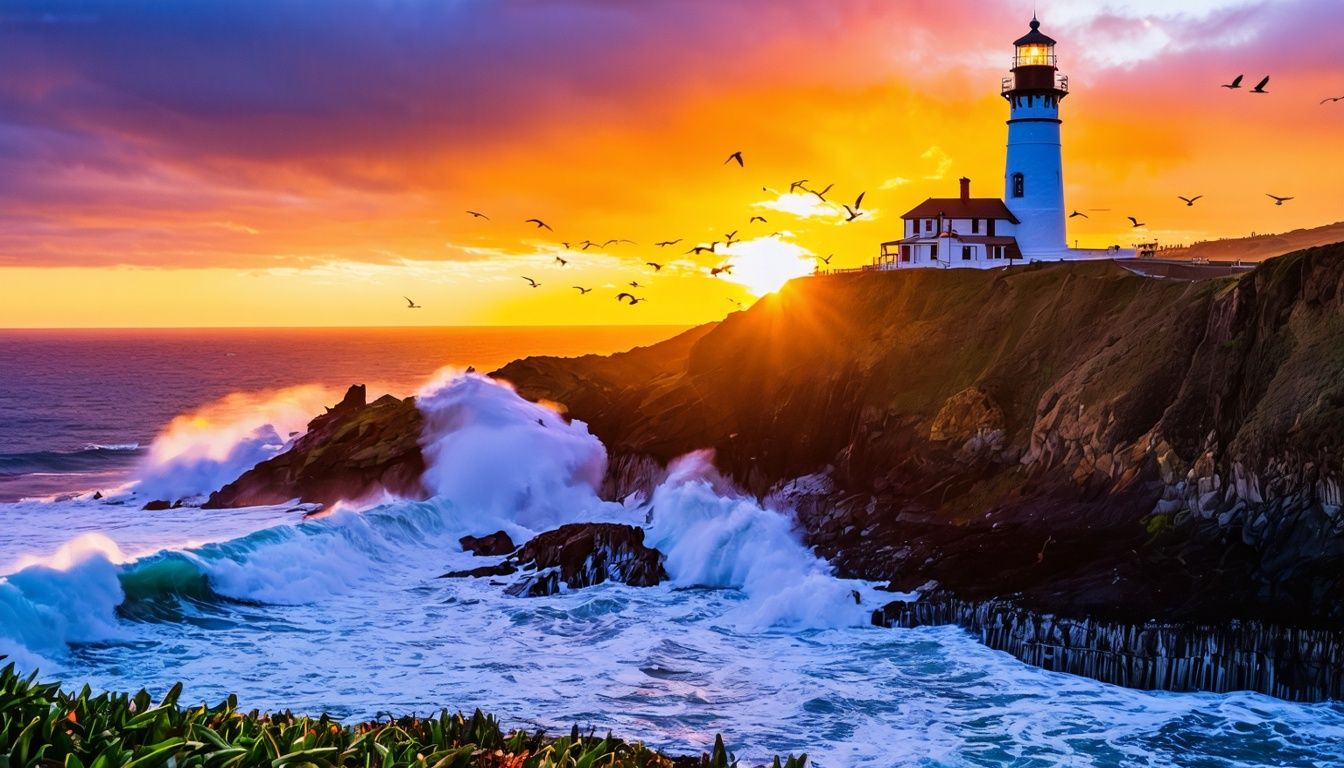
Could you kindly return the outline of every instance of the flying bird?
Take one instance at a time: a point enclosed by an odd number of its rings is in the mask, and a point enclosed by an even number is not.
[[[636,281],[632,281],[627,285],[629,285],[633,288],[635,288],[644,287]]]
[[[1231,89],[1237,89],[1241,88],[1241,84],[1243,79],[1244,79],[1244,75],[1239,74],[1230,84],[1224,84],[1220,87]]]
[[[744,162],[742,154],[742,151],[736,151],[728,156],[728,158],[724,161],[724,165],[735,160],[740,167],[744,167]]]
[[[726,264],[722,266],[713,268],[710,271],[711,276],[717,276],[721,273],[731,274],[733,266],[732,264]]]
[[[1269,93],[1265,88],[1270,79],[1270,76],[1265,76],[1254,88],[1249,91],[1250,93],[1263,94]]]
[[[619,301],[623,301],[628,300],[628,303],[632,306],[648,299],[636,297],[628,292],[624,292],[617,294],[616,299]]]
[[[686,252],[688,254],[693,254],[698,255],[704,252],[714,253],[718,241],[714,241],[710,246],[696,246]]]
[[[823,196],[834,186],[833,183],[828,185],[820,191],[812,190],[806,190],[819,198],[822,202],[826,202],[826,198]]]
[[[1322,100],[1319,104],[1325,104],[1328,102],[1335,102],[1344,101],[1344,96],[1340,96],[1338,97],[1328,97]]]
[[[482,213],[472,210],[465,211],[470,215],[475,218],[479,218],[489,220],[489,217]]]
[[[570,250],[571,248],[571,243],[562,241],[561,244],[566,250]]]
[[[562,267],[567,265],[569,262],[565,259],[556,255],[555,261],[559,263]]]
[[[724,236],[727,244],[731,244],[734,240],[737,234],[738,230],[734,230]]]
[[[727,301],[735,305],[740,310],[745,309],[741,301],[732,298],[728,298]]]
[[[409,298],[404,296],[404,297],[408,303],[408,309],[417,309],[422,307]]]
[[[805,190],[803,191],[808,191],[805,185],[808,180],[806,179],[802,179],[797,181],[791,182],[789,191],[791,193],[795,192],[799,187]]]
[[[1186,203],[1187,207],[1193,207],[1196,201],[1202,198],[1204,195],[1198,195],[1191,198],[1189,198],[1182,196],[1178,196],[1178,200],[1179,199]]]
[[[861,207],[862,201],[866,192],[861,192],[857,198],[852,209],[847,203],[844,207],[848,215],[845,221],[850,222],[856,219],[863,214]]]
[[[577,286],[571,286],[576,289],[580,292],[580,296],[592,291],[591,290],[593,289],[575,285]]]
[[[833,253],[823,257],[818,257],[818,259],[824,263],[829,265],[834,255]]]
[[[1091,218],[1086,214],[1076,210],[1075,210],[1070,214],[1069,218],[1081,217],[1086,218]]]
[[[522,279],[527,280],[532,288],[537,288],[540,284],[532,278],[526,276],[522,276]]]
[[[1284,202],[1289,201],[1294,199],[1294,197],[1283,197],[1270,194],[1267,193],[1267,196],[1271,198],[1275,201],[1275,205],[1282,206]]]
[[[674,240],[663,241],[655,243],[655,247],[665,247],[677,244],[682,241],[682,238],[678,238]]]
[[[1141,227],[1146,226],[1146,224],[1139,222],[1135,217],[1129,216],[1128,219],[1132,224],[1135,229]]]
[[[581,250],[585,251],[593,247],[599,247],[598,244],[594,243],[590,240],[586,240],[581,242]]]
[[[663,266],[662,264],[649,261],[645,264],[651,267],[656,271],[654,272],[659,272]]]
[[[749,220],[749,224],[753,223],[758,221],[762,223],[768,223],[766,218],[762,216],[758,215],[753,215]]]
[[[542,229],[543,228],[547,230],[554,231],[551,227],[543,221],[537,218],[526,219],[525,223],[530,223],[535,224],[538,229]]]

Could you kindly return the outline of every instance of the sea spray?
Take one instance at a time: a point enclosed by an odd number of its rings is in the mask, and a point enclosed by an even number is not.
[[[749,598],[736,617],[741,625],[821,628],[861,625],[867,620],[867,612],[858,605],[854,584],[835,579],[830,566],[801,544],[788,517],[760,506],[753,499],[732,495],[726,481],[715,472],[707,450],[686,455],[671,464],[667,478],[653,493],[648,543],[667,554],[666,569],[677,587],[738,588]]]
[[[0,579],[0,654],[16,646],[34,654],[47,657],[59,654],[68,644],[116,638],[123,634],[117,622],[116,608],[125,599],[118,579],[118,564],[125,558],[113,542],[95,534],[85,534],[65,544],[49,557],[31,559],[18,571]]]
[[[234,480],[244,471],[285,449],[291,435],[304,429],[309,419],[334,398],[331,390],[317,385],[304,385],[270,392],[234,393],[173,419],[156,437],[139,467],[134,492],[141,498],[175,500],[207,494]]]

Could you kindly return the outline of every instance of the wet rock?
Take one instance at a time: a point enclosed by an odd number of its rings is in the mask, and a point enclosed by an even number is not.
[[[476,578],[511,575],[517,572],[518,568],[514,563],[505,562],[500,564],[483,566],[467,570],[452,571],[443,574],[438,578]]]
[[[158,511],[170,509],[174,506],[171,501],[160,499],[158,500],[152,500],[143,505],[142,509],[146,511]]]
[[[505,531],[501,530],[483,537],[469,536],[462,537],[459,541],[464,551],[479,556],[497,556],[506,555],[516,550],[516,545]]]
[[[602,523],[587,523],[566,525],[540,535],[523,545],[511,559],[511,563],[531,572],[507,589],[508,594],[524,596],[543,596],[559,592],[562,584],[568,589],[579,589],[611,580],[634,586],[653,586],[668,578],[663,566],[664,556],[658,550],[644,546],[644,529],[626,525]]]

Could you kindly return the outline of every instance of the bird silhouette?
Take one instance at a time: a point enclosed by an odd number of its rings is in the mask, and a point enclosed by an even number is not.
[[[1270,79],[1270,76],[1265,76],[1254,88],[1249,91],[1250,93],[1261,94],[1266,94],[1269,92],[1265,88]]]
[[[864,213],[861,209],[862,200],[866,192],[861,192],[857,198],[852,209],[847,203],[844,207],[848,215],[845,221],[850,222],[856,219]]]
[[[766,218],[759,215],[755,215],[749,218],[749,224],[753,223],[758,221],[762,223],[768,223]]]
[[[629,285],[633,288],[635,288],[644,287],[636,281],[631,281],[631,282],[627,284]]]
[[[489,217],[482,213],[472,210],[465,211],[470,215],[475,218],[479,218],[489,220]]]
[[[1220,87],[1231,89],[1240,89],[1243,78],[1244,80],[1244,75],[1240,74],[1229,84],[1224,84]]]
[[[526,276],[522,276],[522,279],[527,280],[532,288],[537,288],[540,284],[532,278]]]
[[[1275,205],[1282,206],[1284,202],[1289,201],[1294,199],[1294,197],[1283,197],[1270,194],[1266,193],[1268,197],[1272,198],[1275,202]]]
[[[1069,218],[1081,217],[1086,218],[1091,218],[1086,214],[1076,210],[1074,210],[1069,216]]]
[[[593,290],[591,288],[587,288],[580,286],[574,285],[573,288],[579,290],[581,296]]]
[[[601,247],[595,243],[589,240],[586,240],[581,242],[581,250],[587,251],[590,248],[597,247]]]
[[[530,223],[535,224],[538,229],[544,229],[552,231],[554,230],[551,227],[543,221],[537,218],[532,218],[525,220],[525,223]]]
[[[555,261],[559,263],[562,267],[567,265],[569,262],[565,259],[559,256],[555,256]]]
[[[686,252],[689,254],[693,254],[698,255],[705,252],[714,253],[717,245],[719,241],[714,241],[708,246],[696,246]]]
[[[1182,196],[1178,196],[1178,200],[1179,199],[1186,203],[1187,207],[1193,207],[1196,201],[1202,198],[1204,195],[1196,195],[1195,197],[1189,198]]]
[[[717,276],[722,273],[731,274],[733,266],[732,264],[724,264],[723,266],[715,267],[710,270],[711,276]]]
[[[742,302],[738,300],[732,298],[728,298],[727,301],[733,304],[740,310],[744,309]]]
[[[835,254],[830,254],[824,257],[818,257],[818,259],[824,263],[829,265],[834,255]]]
[[[1127,217],[1132,224],[1135,229],[1141,227],[1146,226],[1146,224],[1139,222],[1135,217],[1129,216],[1131,217]]]
[[[404,296],[404,297],[408,303],[408,309],[417,309],[422,307],[409,298]]]
[[[650,261],[645,264],[653,268],[655,272],[659,272],[663,266],[662,264]]]
[[[806,179],[802,179],[797,181],[791,182],[789,190],[791,194],[799,188],[804,189],[804,191],[808,191],[805,185],[808,180]]]
[[[1319,104],[1325,104],[1329,102],[1335,102],[1344,101],[1344,96],[1340,96],[1338,97],[1328,97],[1322,100]]]
[[[731,244],[734,240],[737,234],[738,230],[734,230],[725,235],[725,240],[727,244]]]
[[[655,247],[665,247],[677,244],[681,242],[683,238],[678,238],[674,240],[662,241],[655,243]]]
[[[628,303],[632,306],[648,299],[646,299],[637,297],[627,292],[621,292],[615,297],[619,301],[624,301],[628,300]]]
[[[823,196],[834,186],[833,183],[828,185],[820,191],[812,190],[806,190],[819,198],[822,202],[826,202],[826,198]]]
[[[724,165],[735,160],[740,167],[744,167],[744,163],[742,151],[736,151],[731,154],[728,157],[724,162]]]

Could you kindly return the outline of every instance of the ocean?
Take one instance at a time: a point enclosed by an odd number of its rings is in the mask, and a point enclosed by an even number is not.
[[[1257,694],[1180,694],[1136,691],[1029,667],[952,627],[888,630],[868,626],[868,612],[891,597],[870,584],[840,580],[798,541],[789,513],[723,490],[702,455],[682,459],[651,497],[604,502],[594,491],[606,450],[581,422],[571,422],[462,367],[488,371],[521,354],[608,352],[670,336],[673,328],[415,330],[4,332],[0,343],[0,654],[69,686],[160,692],[183,680],[185,701],[214,701],[235,692],[244,707],[330,713],[348,719],[482,707],[511,725],[567,731],[573,723],[683,753],[707,748],[719,732],[748,766],[777,753],[808,752],[818,766],[1211,766],[1320,765],[1344,763],[1344,704],[1293,704]],[[142,502],[161,493],[199,497],[282,445],[355,381],[398,394],[418,393],[425,420],[427,502],[388,498],[311,519],[286,505],[235,510],[141,510]],[[644,526],[647,541],[667,554],[668,583],[646,589],[607,584],[543,598],[509,597],[503,579],[444,579],[440,574],[492,562],[461,552],[459,536],[505,530],[517,541],[565,522],[608,521]]]

